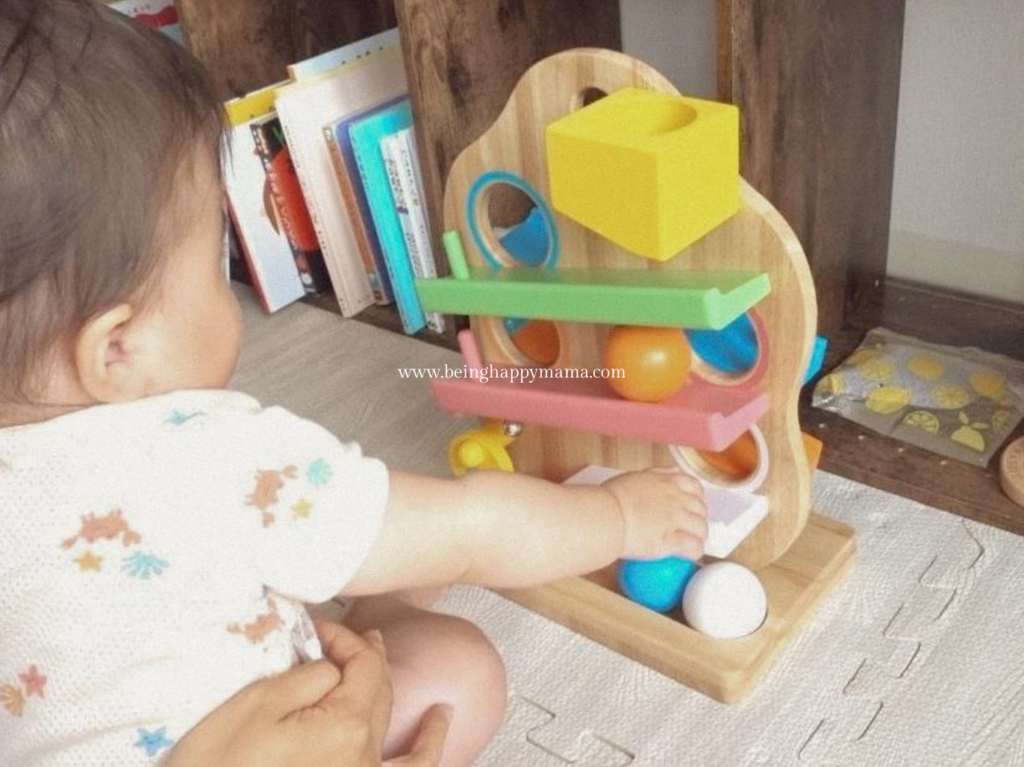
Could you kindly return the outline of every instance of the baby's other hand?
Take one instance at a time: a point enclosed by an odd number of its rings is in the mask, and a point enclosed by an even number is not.
[[[606,482],[602,485],[617,501],[623,517],[624,529],[622,559],[650,560],[673,556],[694,560],[702,557],[708,528],[702,488],[697,480],[677,470],[654,470],[625,473]]]

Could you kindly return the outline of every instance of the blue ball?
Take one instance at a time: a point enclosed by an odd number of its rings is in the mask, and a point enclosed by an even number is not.
[[[648,561],[625,560],[620,563],[619,574],[619,582],[623,593],[633,601],[658,612],[667,612],[679,606],[685,587],[698,568],[694,561],[673,557]]]

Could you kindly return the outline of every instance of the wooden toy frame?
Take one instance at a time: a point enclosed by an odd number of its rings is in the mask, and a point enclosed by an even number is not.
[[[633,603],[618,593],[612,569],[534,589],[503,592],[510,598],[723,702],[737,701],[751,692],[777,653],[813,611],[820,599],[845,576],[853,562],[854,534],[848,527],[810,513],[810,473],[798,424],[797,399],[812,348],[817,311],[811,274],[800,244],[783,217],[742,179],[741,212],[669,261],[660,264],[633,255],[556,213],[560,254],[556,268],[764,271],[770,277],[771,291],[756,308],[767,329],[772,361],[759,385],[769,398],[768,412],[759,421],[771,458],[769,473],[761,492],[769,497],[770,514],[729,558],[755,570],[768,592],[770,614],[756,633],[738,640],[713,640],[685,626],[679,618],[658,614]],[[594,89],[607,93],[630,86],[677,94],[675,88],[654,69],[621,53],[594,49],[578,49],[553,56],[534,65],[518,83],[501,115],[487,132],[459,156],[450,171],[445,194],[445,229],[460,231],[470,269],[487,267],[488,259],[468,233],[478,229],[496,256],[508,263],[486,221],[469,219],[485,215],[485,205],[469,210],[466,202],[473,184],[484,173],[498,170],[522,178],[549,201],[543,128],[583,104],[584,95]],[[527,423],[521,437],[510,448],[517,471],[562,481],[589,463],[631,469],[672,464],[665,446],[599,434],[563,431]],[[555,366],[598,369],[609,325],[558,323],[561,350]],[[471,326],[485,363],[522,364],[498,317],[473,317]]]

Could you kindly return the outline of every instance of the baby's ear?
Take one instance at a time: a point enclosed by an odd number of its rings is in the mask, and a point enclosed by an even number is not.
[[[144,373],[133,356],[128,342],[130,323],[134,315],[134,309],[128,304],[120,304],[89,320],[79,333],[75,345],[74,356],[78,378],[81,386],[93,400],[104,403],[127,401],[139,398],[145,389]]]

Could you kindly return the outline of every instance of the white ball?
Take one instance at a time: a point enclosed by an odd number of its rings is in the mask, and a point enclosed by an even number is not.
[[[762,625],[767,613],[767,598],[764,588],[754,573],[739,564],[723,561],[704,566],[690,579],[683,596],[682,605],[684,617],[691,627],[711,637],[730,639],[745,636],[755,631]]]

